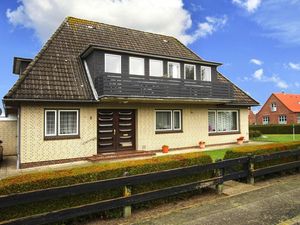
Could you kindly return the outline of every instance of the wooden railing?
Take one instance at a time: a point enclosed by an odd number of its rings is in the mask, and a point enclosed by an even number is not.
[[[144,174],[130,176],[126,175],[123,177],[80,184],[76,185],[60,187],[15,194],[4,196],[0,196],[0,213],[3,208],[15,206],[21,204],[31,203],[48,200],[57,199],[62,197],[88,193],[113,188],[123,187],[125,193],[123,197],[116,198],[88,204],[36,215],[0,222],[0,224],[45,224],[52,223],[98,212],[117,208],[124,207],[124,215],[128,217],[131,213],[131,205],[152,200],[173,196],[210,186],[216,186],[218,193],[222,193],[223,183],[229,180],[235,180],[243,178],[248,178],[249,183],[254,183],[254,178],[259,176],[281,171],[288,170],[300,167],[300,149],[264,155],[249,156],[226,160],[203,165],[198,165]],[[131,186],[169,179],[179,177],[189,176],[210,171],[215,175],[208,179],[198,181],[147,192],[131,195]],[[256,169],[254,164],[270,160],[287,158],[288,157],[295,157],[296,160],[264,168]]]
[[[95,85],[97,92],[99,96],[115,96],[132,97],[130,96],[139,97],[162,98],[180,98],[203,99],[233,99],[233,89],[232,84],[214,81],[210,82],[195,80],[174,79],[170,78],[145,76],[110,74],[104,74],[96,78]]]

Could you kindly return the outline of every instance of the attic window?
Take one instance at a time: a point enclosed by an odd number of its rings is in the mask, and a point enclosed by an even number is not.
[[[168,43],[168,40],[164,39],[163,41],[164,43]]]

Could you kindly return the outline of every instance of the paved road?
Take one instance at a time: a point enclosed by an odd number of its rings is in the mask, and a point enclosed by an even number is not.
[[[160,215],[131,223],[131,224],[142,225],[228,225],[258,225],[287,224],[300,224],[299,219],[298,223],[290,219],[293,218],[300,218],[300,176],[293,176],[285,180],[285,182],[279,182],[276,184],[253,191],[235,196],[219,199],[208,203],[204,205],[198,205],[185,209],[174,211],[164,215]],[[282,221],[293,221],[295,222],[284,222]]]

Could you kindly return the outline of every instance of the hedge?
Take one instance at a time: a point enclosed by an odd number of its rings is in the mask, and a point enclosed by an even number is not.
[[[165,156],[142,160],[127,161],[108,163],[98,163],[91,166],[80,167],[55,171],[41,172],[22,175],[5,179],[0,181],[0,195],[4,195],[35,190],[76,184],[119,177],[123,176],[125,171],[132,175],[152,172],[189,166],[212,163],[211,157],[200,152],[193,153]],[[81,205],[103,200],[122,196],[123,192],[123,188],[116,188],[112,187],[112,189],[90,193],[39,202],[11,207],[1,210],[0,217],[0,221],[46,212],[57,210],[74,206]],[[134,186],[132,188],[132,193],[134,194],[195,181],[212,177],[212,172],[207,172],[192,176],[175,178]],[[97,217],[116,217],[121,216],[122,210],[118,209],[96,214]],[[135,208],[147,207],[154,202],[135,205]]]
[[[293,125],[250,125],[249,127],[249,131],[259,131],[263,134],[292,134],[293,132]],[[294,125],[295,129],[295,133],[297,134],[300,134],[300,124],[296,124]]]

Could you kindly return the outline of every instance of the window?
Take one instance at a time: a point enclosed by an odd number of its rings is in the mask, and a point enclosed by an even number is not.
[[[129,57],[129,72],[130,74],[139,75],[144,75],[145,71],[144,66],[144,58],[133,57]]]
[[[185,63],[184,68],[185,79],[194,80],[195,80],[195,65],[187,64],[186,65]]]
[[[287,124],[287,116],[285,115],[280,115],[279,118],[279,124]]]
[[[271,106],[271,110],[272,112],[276,112],[277,111],[277,107],[276,103],[272,103]]]
[[[160,60],[156,60],[150,59],[150,76],[159,76],[157,77],[163,76],[163,62]]]
[[[300,125],[300,113],[298,113],[297,119],[297,123],[299,123]]]
[[[59,129],[59,135],[77,135],[78,133],[78,111],[76,110],[59,110],[59,121],[58,125]]]
[[[121,73],[121,56],[119,55],[109,54],[105,54],[105,72],[110,73]]]
[[[236,110],[209,110],[208,115],[208,129],[209,133],[220,132],[234,132],[239,130],[238,127],[238,111]]]
[[[269,116],[264,116],[263,119],[263,125],[268,125],[270,123],[270,119]]]
[[[54,110],[46,110],[45,113],[45,136],[55,136],[56,134],[56,123],[57,125],[56,116],[56,111]]]
[[[168,62],[168,77],[173,78],[180,78],[180,63],[170,62]]]
[[[205,66],[201,66],[201,80],[204,81],[211,81],[211,67]]]
[[[181,110],[157,110],[156,113],[156,131],[180,131],[181,129],[181,119],[182,121],[181,114]]]
[[[78,135],[79,133],[79,110],[45,110],[45,136],[47,137],[68,136],[66,135],[71,136]]]

